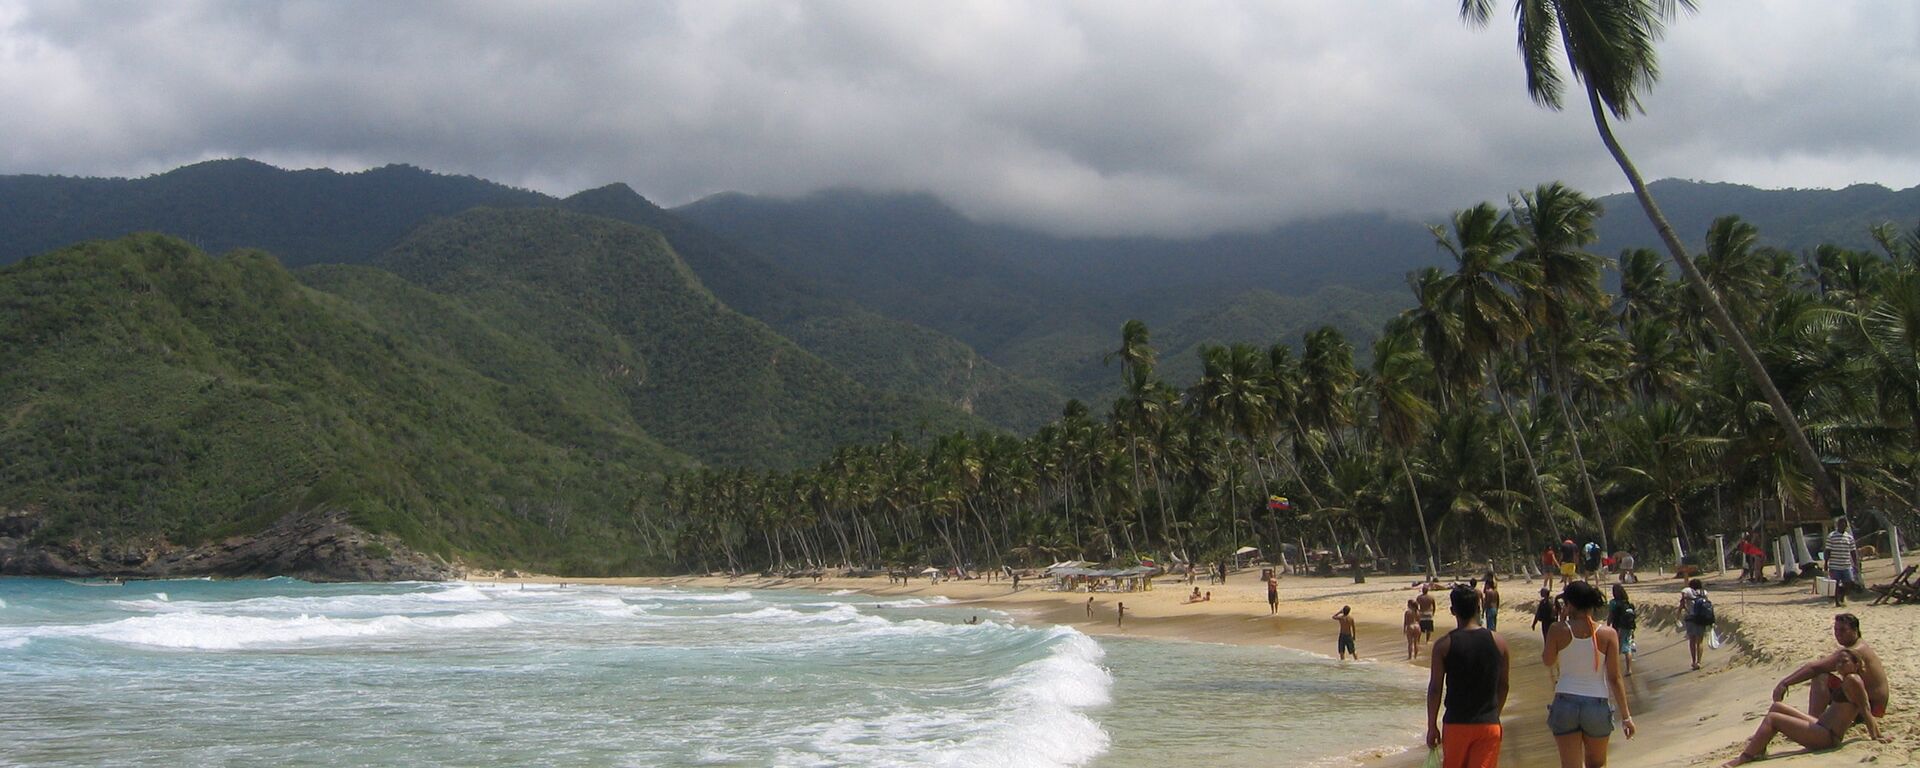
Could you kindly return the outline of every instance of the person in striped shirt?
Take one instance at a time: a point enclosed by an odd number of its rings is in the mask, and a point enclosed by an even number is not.
[[[1842,517],[1836,520],[1833,531],[1825,538],[1826,567],[1830,578],[1835,581],[1834,597],[1836,606],[1845,606],[1848,589],[1859,582],[1860,570],[1857,558],[1854,538],[1850,532],[1848,518]]]

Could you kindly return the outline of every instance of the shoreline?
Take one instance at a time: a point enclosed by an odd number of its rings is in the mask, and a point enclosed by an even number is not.
[[[1718,609],[1724,648],[1707,651],[1705,668],[1691,672],[1684,638],[1675,625],[1679,581],[1648,575],[1648,580],[1628,586],[1641,617],[1633,675],[1625,679],[1638,733],[1628,741],[1617,730],[1610,746],[1610,764],[1625,766],[1715,766],[1732,757],[1765,711],[1773,684],[1800,664],[1835,648],[1829,629],[1832,614],[1846,609],[1861,616],[1864,634],[1885,660],[1894,698],[1883,729],[1894,737],[1892,744],[1875,743],[1856,727],[1840,749],[1812,753],[1777,738],[1768,763],[1801,767],[1870,761],[1920,762],[1920,729],[1906,713],[1920,675],[1920,649],[1903,606],[1867,606],[1858,599],[1842,610],[1808,593],[1808,584],[1739,586],[1727,575],[1704,579]],[[1406,600],[1417,594],[1406,578],[1373,576],[1363,585],[1348,577],[1282,576],[1279,614],[1269,615],[1258,571],[1241,571],[1219,585],[1164,577],[1153,591],[1122,593],[1054,593],[1024,582],[1017,592],[1004,580],[889,583],[885,576],[808,578],[703,576],[588,578],[469,576],[476,581],[741,589],[849,590],[874,597],[943,597],[954,607],[974,606],[1001,611],[1028,625],[1065,625],[1087,634],[1286,648],[1332,659],[1336,625],[1329,617],[1343,605],[1352,605],[1358,626],[1357,647],[1363,658],[1379,663],[1397,663],[1424,675],[1426,660],[1406,661],[1398,621]],[[1559,765],[1544,713],[1552,692],[1539,633],[1527,627],[1540,582],[1501,581],[1500,631],[1511,645],[1511,693],[1503,718],[1506,729],[1500,763],[1521,768]],[[1356,745],[1357,761],[1386,768],[1420,765],[1426,755],[1421,743]],[[1408,724],[1424,732],[1425,703],[1423,697],[1408,702]],[[1869,561],[1867,583],[1889,580],[1890,560]],[[1192,586],[1214,593],[1212,602],[1185,603]],[[1452,626],[1442,595],[1435,637]],[[1797,685],[1787,702],[1804,707],[1806,689]],[[1116,626],[1116,604],[1127,603],[1126,626]],[[1087,597],[1093,597],[1093,618],[1087,616]]]

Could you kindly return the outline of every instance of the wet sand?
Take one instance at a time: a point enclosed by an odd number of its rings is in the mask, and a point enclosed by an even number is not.
[[[526,579],[534,581],[739,589],[853,590],[875,596],[939,597],[1004,612],[1028,623],[1067,625],[1091,634],[1295,648],[1333,658],[1336,627],[1330,616],[1343,605],[1353,606],[1362,657],[1400,662],[1405,656],[1399,621],[1406,600],[1417,594],[1405,579],[1373,576],[1363,585],[1344,577],[1283,576],[1279,614],[1270,616],[1257,570],[1232,573],[1225,585],[1162,577],[1152,591],[1128,593],[1064,593],[1044,590],[1047,580],[1023,580],[1018,592],[1004,579],[931,582],[919,577],[902,586],[882,577],[799,579],[709,576],[606,579]],[[1704,670],[1691,671],[1684,637],[1675,624],[1679,582],[1650,572],[1629,588],[1640,613],[1639,654],[1627,683],[1638,735],[1628,741],[1616,730],[1611,745],[1611,766],[1715,766],[1732,757],[1765,711],[1773,685],[1802,662],[1832,651],[1831,603],[1810,594],[1807,583],[1742,588],[1727,575],[1705,579],[1719,614],[1723,648],[1708,651]],[[1910,704],[1920,673],[1920,606],[1868,606],[1857,600],[1848,609],[1861,616],[1864,634],[1886,660],[1894,689],[1891,713],[1882,727],[1895,737],[1892,744],[1874,743],[1857,727],[1840,749],[1811,753],[1778,739],[1765,765],[1814,766],[1877,762],[1890,765],[1920,765],[1920,730]],[[1511,687],[1501,765],[1521,768],[1558,766],[1557,754],[1544,722],[1552,685],[1542,660],[1540,632],[1528,627],[1540,582],[1501,581],[1503,604],[1499,625],[1512,650]],[[1420,764],[1426,753],[1420,744],[1374,746],[1357,734],[1354,747],[1387,768]],[[1869,584],[1892,577],[1889,559],[1868,561]],[[1407,702],[1409,727],[1424,728],[1424,698]],[[1436,636],[1453,625],[1441,592]],[[1211,602],[1185,603],[1193,586],[1214,593]],[[1804,707],[1807,689],[1799,685],[1786,701]],[[1126,626],[1117,626],[1116,606],[1127,605]],[[1087,597],[1094,598],[1093,617],[1087,617]]]

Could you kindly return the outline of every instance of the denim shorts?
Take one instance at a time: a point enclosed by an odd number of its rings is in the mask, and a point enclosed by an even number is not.
[[[1613,708],[1609,699],[1562,693],[1557,693],[1549,707],[1547,722],[1550,732],[1557,737],[1572,734],[1577,732],[1593,738],[1607,738],[1613,730]]]

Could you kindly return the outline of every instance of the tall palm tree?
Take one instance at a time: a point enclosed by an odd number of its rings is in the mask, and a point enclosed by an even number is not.
[[[1515,0],[1518,41],[1530,96],[1538,105],[1559,110],[1565,85],[1555,52],[1565,53],[1567,71],[1584,86],[1590,111],[1602,141],[1627,178],[1640,205],[1716,327],[1765,398],[1791,444],[1796,458],[1817,489],[1816,502],[1828,509],[1839,509],[1839,500],[1819,457],[1765,366],[1689,256],[1681,240],[1659,208],[1642,177],[1613,134],[1608,117],[1624,120],[1643,110],[1637,96],[1659,77],[1655,42],[1680,9],[1693,10],[1693,0]],[[1461,18],[1471,25],[1484,26],[1489,22],[1495,0],[1461,0]]]
[[[1418,393],[1421,382],[1432,375],[1431,361],[1418,347],[1411,325],[1406,320],[1397,320],[1390,323],[1386,332],[1374,343],[1371,370],[1364,384],[1370,404],[1374,407],[1376,428],[1383,443],[1395,453],[1402,471],[1421,534],[1429,577],[1437,576],[1435,555],[1417,483],[1407,457],[1408,449],[1423,437],[1435,411]]]
[[[1600,204],[1557,182],[1539,185],[1533,192],[1523,192],[1510,203],[1521,239],[1514,260],[1533,265],[1534,281],[1516,286],[1529,320],[1536,331],[1534,341],[1547,352],[1549,384],[1560,404],[1560,411],[1581,483],[1581,489],[1605,551],[1612,551],[1581,443],[1581,432],[1574,424],[1574,404],[1567,392],[1564,346],[1579,315],[1597,310],[1603,304],[1599,278],[1601,260],[1582,249],[1597,239],[1595,221],[1601,213]]]
[[[1141,476],[1139,450],[1140,435],[1156,404],[1152,396],[1155,385],[1153,378],[1155,354],[1149,343],[1149,332],[1145,322],[1135,319],[1123,323],[1121,347],[1105,357],[1105,361],[1120,360],[1125,396],[1115,404],[1116,423],[1126,444],[1132,472],[1132,484],[1129,490],[1129,501],[1134,508],[1143,534],[1147,530]],[[1164,522],[1165,510],[1162,501],[1161,515]]]
[[[1510,216],[1486,202],[1453,215],[1451,233],[1440,227],[1431,228],[1438,246],[1454,257],[1457,271],[1443,277],[1438,287],[1441,304],[1457,317],[1460,354],[1482,372],[1482,377],[1507,420],[1528,468],[1538,509],[1556,539],[1560,534],[1536,457],[1508,402],[1498,371],[1498,355],[1532,331],[1525,313],[1508,287],[1529,285],[1538,278],[1535,266],[1506,258],[1519,247],[1520,235]]]

